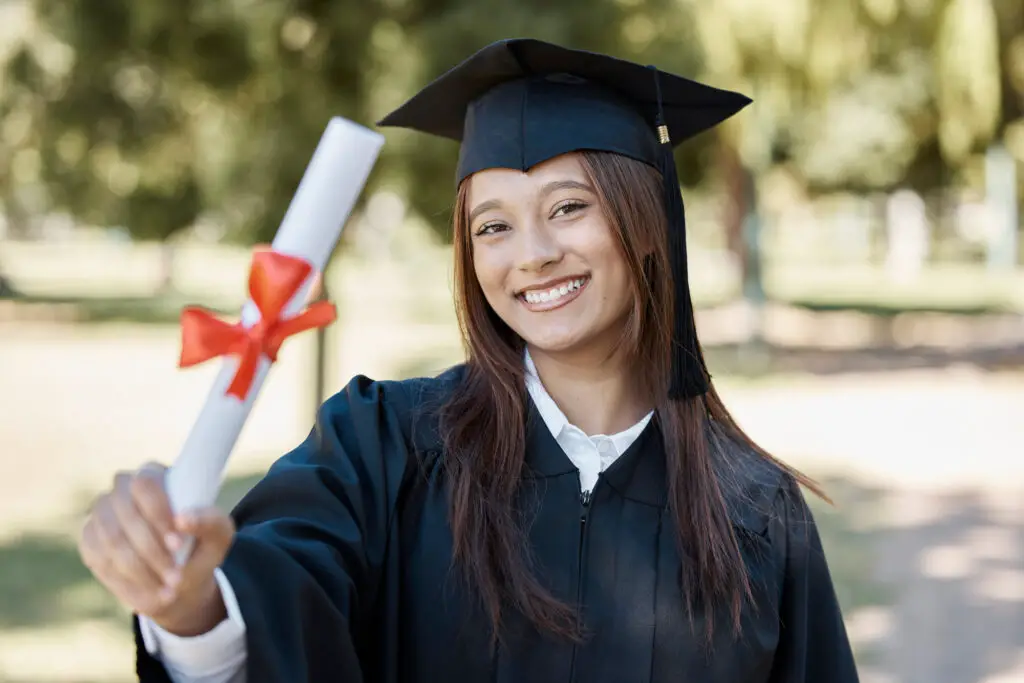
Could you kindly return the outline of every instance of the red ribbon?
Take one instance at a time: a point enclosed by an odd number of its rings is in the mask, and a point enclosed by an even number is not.
[[[229,325],[204,308],[192,306],[184,308],[181,316],[182,344],[179,367],[186,368],[220,356],[236,356],[240,358],[238,369],[226,393],[244,401],[255,376],[260,357],[266,355],[273,363],[281,346],[288,337],[307,330],[326,326],[336,319],[335,306],[327,301],[316,302],[294,317],[282,318],[284,307],[294,296],[313,270],[311,264],[299,258],[268,250],[254,252],[249,277],[249,293],[261,315],[260,320],[248,329],[241,322]]]

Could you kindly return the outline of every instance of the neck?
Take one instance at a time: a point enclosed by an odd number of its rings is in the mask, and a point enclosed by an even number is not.
[[[590,355],[547,353],[530,346],[529,352],[545,389],[570,422],[589,435],[618,433],[634,425],[653,409],[651,401],[645,396],[635,369],[622,352],[616,351],[609,359],[605,353],[598,357]]]

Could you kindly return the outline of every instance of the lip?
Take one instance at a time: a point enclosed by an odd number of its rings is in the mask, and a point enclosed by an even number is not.
[[[566,306],[580,296],[588,287],[591,279],[589,275],[584,276],[578,276],[553,280],[541,287],[533,287],[523,290],[516,297],[520,304],[524,306],[528,311],[535,312],[544,312],[554,310]],[[526,300],[525,295],[527,292],[538,291],[544,291],[560,284],[574,280],[575,279],[583,279],[583,285],[574,291],[554,301],[531,303]]]
[[[583,279],[589,281],[590,277],[589,274],[576,274],[555,279],[536,285],[529,286],[516,291],[514,296],[520,297],[529,292],[542,291],[547,291],[559,285],[579,279]]]

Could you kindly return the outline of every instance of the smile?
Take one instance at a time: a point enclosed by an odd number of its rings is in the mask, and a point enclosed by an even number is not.
[[[518,298],[526,304],[529,309],[537,311],[554,309],[564,305],[578,297],[589,281],[590,277],[579,277],[544,290],[532,290],[521,293]]]

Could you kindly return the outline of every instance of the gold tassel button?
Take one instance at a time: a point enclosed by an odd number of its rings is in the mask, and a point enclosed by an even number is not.
[[[660,144],[665,144],[670,142],[670,138],[668,128],[666,125],[661,125],[657,127],[657,130]]]

